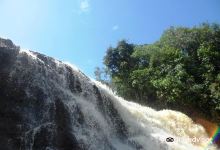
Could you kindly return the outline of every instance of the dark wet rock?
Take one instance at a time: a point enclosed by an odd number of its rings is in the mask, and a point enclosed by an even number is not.
[[[60,150],[101,149],[112,150],[117,149],[112,144],[109,138],[110,135],[106,135],[105,130],[102,126],[102,122],[100,123],[93,112],[87,113],[87,109],[83,109],[86,105],[94,107],[94,111],[100,112],[107,125],[112,125],[112,132],[116,134],[123,143],[127,134],[126,127],[119,114],[108,97],[102,95],[97,87],[91,83],[90,79],[82,73],[59,61],[36,52],[22,52],[19,47],[14,45],[10,40],[0,39],[0,146],[0,150]]]
[[[8,39],[6,39],[0,38],[0,47],[3,48],[4,47],[8,49],[19,49],[19,47],[14,45],[12,41]]]

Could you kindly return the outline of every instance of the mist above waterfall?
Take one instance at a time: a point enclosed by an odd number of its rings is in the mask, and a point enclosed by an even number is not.
[[[76,149],[97,150],[136,150],[165,150],[169,149],[176,150],[187,150],[191,149],[196,150],[204,149],[207,146],[210,139],[202,126],[196,124],[187,116],[179,112],[168,110],[157,111],[151,108],[135,103],[127,101],[113,93],[109,88],[102,84],[89,78],[81,72],[78,68],[38,53],[20,49],[12,44],[8,45],[0,46],[0,121],[0,144],[3,150],[21,149],[22,150],[72,150]],[[174,138],[173,142],[165,141],[169,137]],[[216,149],[214,145],[210,145],[209,149]]]

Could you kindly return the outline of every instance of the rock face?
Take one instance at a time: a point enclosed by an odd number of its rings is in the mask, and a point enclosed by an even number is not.
[[[110,101],[107,101],[108,97],[102,97],[97,86],[93,83],[84,74],[68,65],[38,53],[27,51],[23,51],[18,47],[13,44],[10,40],[0,39],[0,144],[2,150],[27,150],[31,149],[36,150],[56,149],[61,150],[86,149],[115,149],[110,142],[102,126],[108,124],[99,124],[98,119],[108,120],[112,125],[116,122],[118,123],[114,125],[115,131],[121,137],[125,137],[126,132],[124,124]],[[95,120],[93,115],[100,115],[101,112],[105,115]],[[81,106],[90,107],[87,112],[83,112]],[[89,112],[89,109],[96,109],[99,111],[93,110]],[[98,113],[89,115],[89,113]],[[103,102],[105,98],[107,102]],[[88,117],[84,114],[88,113]],[[82,102],[87,99],[88,101]],[[86,140],[83,138],[89,138]]]
[[[10,40],[0,39],[0,149],[3,150],[126,150],[136,149],[141,150],[182,149],[200,149],[204,143],[200,143],[195,146],[191,143],[183,141],[180,143],[175,143],[171,144],[166,142],[166,137],[173,137],[178,136],[176,131],[172,124],[173,123],[179,126],[184,123],[196,129],[196,131],[184,130],[184,135],[202,136],[207,137],[204,129],[193,124],[189,118],[183,114],[171,111],[156,112],[155,110],[129,102],[117,97],[102,85],[96,82],[91,80],[75,67],[38,53],[29,51],[25,51],[14,45]],[[174,121],[170,120],[166,120],[173,117]]]

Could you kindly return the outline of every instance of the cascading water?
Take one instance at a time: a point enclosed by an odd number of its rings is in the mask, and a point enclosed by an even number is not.
[[[35,52],[25,51],[13,45],[10,41],[1,39],[0,46],[0,138],[1,150],[73,150],[77,149],[94,150],[164,150],[170,149],[175,150],[202,150],[206,147],[209,139],[203,127],[193,123],[193,121],[185,115],[179,112],[168,110],[156,111],[148,107],[145,107],[135,103],[126,101],[116,95],[109,89],[100,83],[90,79],[83,74],[80,70],[73,66]],[[175,141],[171,142],[165,141],[168,137],[172,137]],[[216,149],[214,145],[210,145],[208,149]]]

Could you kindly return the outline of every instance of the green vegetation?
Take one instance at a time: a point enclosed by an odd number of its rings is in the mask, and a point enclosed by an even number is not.
[[[112,86],[119,95],[127,99],[151,106],[158,109],[167,108],[179,110],[189,114],[195,111],[215,121],[220,122],[220,25],[216,24],[203,24],[199,26],[191,28],[179,27],[172,27],[165,31],[159,40],[152,44],[140,45],[136,45],[128,43],[124,40],[120,41],[115,48],[109,47],[104,58],[105,74],[109,75],[110,82],[105,79],[101,79],[101,76],[97,79]],[[99,74],[103,74],[102,73],[99,68]]]

